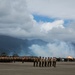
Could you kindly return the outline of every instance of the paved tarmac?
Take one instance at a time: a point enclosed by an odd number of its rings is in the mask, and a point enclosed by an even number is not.
[[[52,67],[33,67],[33,63],[29,63],[25,62],[26,63],[17,62],[15,63],[0,63],[0,75],[75,75],[75,62],[57,62],[57,64],[56,68]]]

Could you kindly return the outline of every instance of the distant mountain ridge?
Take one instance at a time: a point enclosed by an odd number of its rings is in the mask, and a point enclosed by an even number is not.
[[[47,44],[48,43],[44,41],[39,39],[29,40],[25,39],[25,40],[12,37],[3,35],[0,35],[0,54],[4,52],[8,54],[8,55],[12,53],[12,54],[17,53],[17,54],[21,52],[21,50],[24,50],[25,54],[28,54],[29,55],[30,51],[28,47],[34,44],[43,45]],[[32,54],[33,56],[33,53],[30,54],[31,55]]]

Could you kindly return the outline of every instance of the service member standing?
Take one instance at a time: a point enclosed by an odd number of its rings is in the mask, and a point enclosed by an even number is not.
[[[56,67],[56,59],[57,58],[53,57],[53,66]]]
[[[42,57],[42,61],[41,62],[43,68],[44,66],[44,57]]]
[[[52,60],[51,62],[52,58],[53,57],[49,57],[48,60],[49,67],[53,66],[52,65]]]
[[[50,64],[50,58],[48,56],[47,63],[48,61],[47,65],[49,68]]]
[[[38,58],[36,58],[36,67],[38,67]]]
[[[41,55],[39,58],[39,67],[41,67]]]
[[[33,65],[35,68],[36,61],[35,57],[33,60]]]
[[[47,58],[45,56],[45,68],[47,65]]]

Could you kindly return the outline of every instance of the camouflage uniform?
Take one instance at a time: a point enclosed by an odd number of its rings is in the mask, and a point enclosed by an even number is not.
[[[36,58],[36,67],[38,67],[38,58]]]
[[[41,64],[42,62],[42,67],[44,67],[44,58],[43,56],[42,60]]]
[[[39,57],[39,67],[41,67],[41,57]]]
[[[53,61],[53,66],[56,67],[56,58],[54,56]]]
[[[24,56],[22,59],[22,63],[24,63]]]
[[[51,67],[52,63],[51,59],[53,58],[48,57],[48,67]]]
[[[48,68],[50,65],[50,61],[49,60],[50,58],[48,56],[47,63]]]
[[[35,67],[36,61],[34,57],[33,64],[34,68]]]
[[[45,56],[45,68],[47,65],[47,58]]]

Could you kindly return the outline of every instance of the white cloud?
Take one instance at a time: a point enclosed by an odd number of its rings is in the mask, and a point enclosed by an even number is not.
[[[35,22],[33,19],[33,16],[28,12],[25,0],[0,0],[0,33],[6,35],[14,36],[17,37],[21,37],[22,35],[22,37],[28,33],[29,31],[33,26]]]
[[[47,32],[53,29],[54,28],[64,28],[63,23],[64,25],[64,21],[62,20],[58,20],[51,23],[49,22],[46,23],[43,23],[41,27],[41,31],[46,32]]]
[[[54,17],[55,19],[55,17],[58,18],[71,19],[75,19],[75,0],[26,0],[29,11],[34,14],[42,15],[50,17]]]
[[[66,41],[70,41],[74,42],[75,40],[75,31],[74,33],[75,28],[74,23],[68,27],[64,27],[64,20],[60,19],[62,20],[56,20],[52,22],[41,22],[39,23],[35,21],[32,15],[28,10],[27,6],[26,1],[24,0],[0,0],[0,34],[8,35],[10,36],[26,39],[41,39],[47,41],[55,40],[56,39]],[[32,1],[28,2],[30,5],[27,5],[29,6],[31,6],[31,4],[31,3],[35,3],[36,5],[35,6],[37,11],[37,7],[38,7],[40,6],[40,8],[41,10],[41,6],[42,5],[37,6],[37,5],[39,2],[43,0],[38,1],[38,0],[37,1],[37,4],[36,4],[34,0],[33,1],[31,0]],[[49,0],[46,0],[45,2],[44,0],[42,4],[52,2]],[[42,9],[45,11],[44,9],[46,8]],[[34,10],[32,9],[31,9],[32,11]],[[38,13],[39,15],[39,10]],[[28,1],[30,0],[28,0],[26,0]],[[57,3],[56,1],[55,3]],[[33,5],[34,7],[34,4]]]

